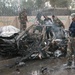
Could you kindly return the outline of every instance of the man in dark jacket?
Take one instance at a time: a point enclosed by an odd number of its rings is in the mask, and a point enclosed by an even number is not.
[[[72,22],[69,28],[69,32],[71,37],[75,37],[75,17],[73,15],[72,20]]]
[[[65,28],[64,24],[59,20],[61,19],[57,19],[59,18],[53,15],[52,16],[53,23],[59,27]]]
[[[75,13],[73,13],[72,15],[71,13],[72,21],[72,22],[69,28],[70,40],[68,47],[69,47],[68,50],[69,48],[69,53],[68,66],[72,66],[73,65],[74,67],[75,62],[74,58],[75,60]]]

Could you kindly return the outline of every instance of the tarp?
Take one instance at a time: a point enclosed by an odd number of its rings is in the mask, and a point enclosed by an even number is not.
[[[20,30],[17,28],[13,26],[9,25],[8,26],[4,26],[0,28],[0,36],[5,37],[9,37],[16,33],[18,33]]]

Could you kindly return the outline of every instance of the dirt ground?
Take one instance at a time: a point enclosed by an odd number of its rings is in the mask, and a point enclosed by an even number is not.
[[[58,59],[48,58],[50,59],[36,60],[30,60],[24,63],[26,64],[23,66],[21,66],[17,68],[18,67],[9,68],[2,70],[0,70],[0,75],[75,75],[75,69],[64,69],[66,68],[62,65],[65,64],[67,62],[66,59],[67,58],[59,58],[61,59],[57,58]],[[16,69],[19,69],[19,71],[16,71]]]

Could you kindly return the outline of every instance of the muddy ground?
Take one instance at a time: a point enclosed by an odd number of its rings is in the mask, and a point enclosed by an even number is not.
[[[13,66],[12,68],[10,67],[11,68],[8,67],[4,69],[0,70],[0,75],[75,75],[75,69],[64,69],[66,68],[62,65],[65,64],[67,62],[66,59],[67,58],[62,58],[58,59],[60,58],[52,59],[54,58],[48,58],[50,59],[36,60],[30,60],[26,61],[24,66],[18,66],[20,67]],[[17,72],[16,69],[19,69]]]

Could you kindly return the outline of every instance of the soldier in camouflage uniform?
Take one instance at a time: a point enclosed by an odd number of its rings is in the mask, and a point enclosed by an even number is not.
[[[52,15],[53,23],[57,25],[59,27],[65,28],[64,25],[56,16]]]
[[[37,21],[40,23],[41,23],[41,19],[42,13],[40,12],[38,12],[36,16]]]
[[[25,30],[27,26],[27,24],[26,24],[28,20],[27,18],[27,14],[25,8],[22,12],[21,11],[19,15],[20,25],[20,30]]]

